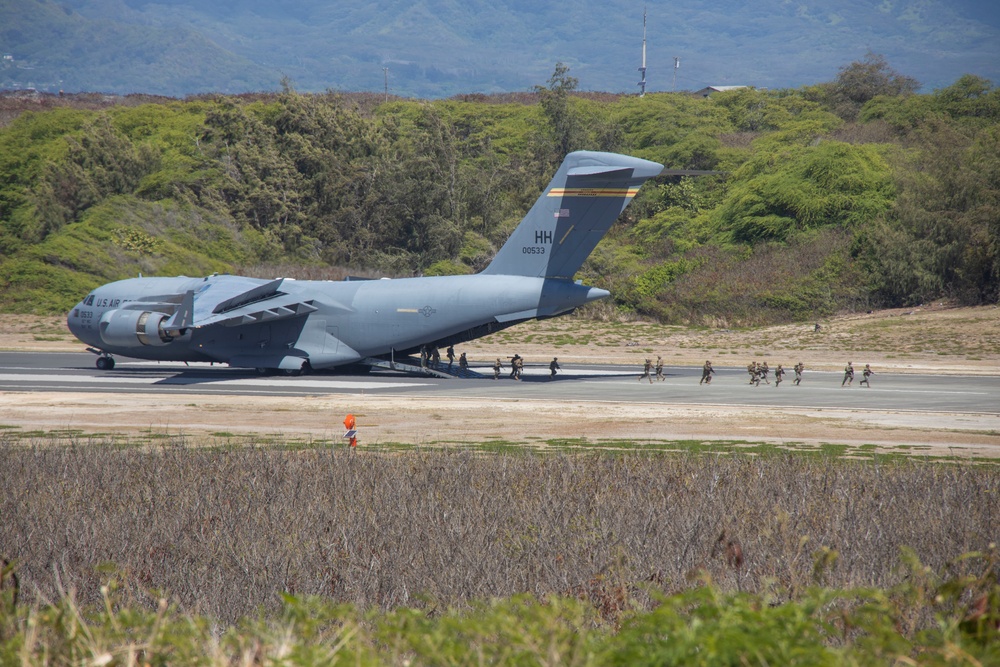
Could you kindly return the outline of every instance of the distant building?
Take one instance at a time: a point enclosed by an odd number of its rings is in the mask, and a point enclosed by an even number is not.
[[[724,85],[722,86],[709,86],[697,91],[693,93],[694,96],[703,97],[708,97],[713,93],[730,91],[731,90],[741,89],[751,87],[746,85]]]

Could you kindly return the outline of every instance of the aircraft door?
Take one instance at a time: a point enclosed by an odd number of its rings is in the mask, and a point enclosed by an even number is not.
[[[269,345],[272,337],[271,326],[268,324],[264,324],[259,327],[258,340],[258,347],[261,349],[266,349]]]

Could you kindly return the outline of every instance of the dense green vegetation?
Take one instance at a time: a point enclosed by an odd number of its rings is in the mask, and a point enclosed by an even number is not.
[[[1000,660],[1000,640],[996,628],[1000,592],[994,572],[946,579],[927,571],[911,558],[906,562],[914,577],[892,590],[864,589],[837,591],[819,586],[790,601],[749,594],[723,594],[708,581],[703,587],[664,597],[653,610],[627,613],[617,628],[584,599],[554,596],[538,599],[528,596],[482,602],[467,610],[402,608],[388,612],[362,613],[350,605],[337,605],[321,598],[283,596],[280,612],[270,617],[247,617],[221,633],[210,617],[182,612],[163,597],[156,612],[123,602],[113,582],[105,587],[103,606],[81,607],[72,594],[44,606],[10,608],[10,594],[0,610],[0,664],[13,666],[65,664],[134,665],[318,665],[705,665],[987,665]],[[927,613],[924,605],[932,600],[934,623],[914,630],[914,617]]]
[[[62,312],[99,283],[135,275],[195,275],[216,271],[293,275],[329,267],[397,276],[479,271],[538,195],[566,151],[582,148],[625,152],[676,167],[722,170],[723,176],[662,179],[646,186],[580,273],[583,280],[611,290],[618,308],[669,322],[754,324],[947,298],[970,304],[996,302],[1000,288],[1000,89],[973,75],[931,94],[914,94],[914,83],[871,53],[864,61],[845,66],[834,82],[796,90],[737,90],[703,99],[681,94],[634,96],[580,95],[567,68],[559,64],[548,83],[517,99],[474,96],[432,102],[330,94],[301,95],[289,87],[275,95],[221,96],[91,108],[67,100],[42,111],[21,113],[0,131],[0,287],[7,312]]]

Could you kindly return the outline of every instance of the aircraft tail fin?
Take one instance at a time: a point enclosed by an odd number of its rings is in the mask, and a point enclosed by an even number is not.
[[[568,154],[546,189],[491,262],[481,273],[571,279],[645,181],[661,173],[663,166],[654,162],[615,153],[579,151]]]

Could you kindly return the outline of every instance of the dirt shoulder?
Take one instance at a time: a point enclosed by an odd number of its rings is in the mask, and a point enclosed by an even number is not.
[[[633,404],[605,401],[554,401],[513,399],[449,398],[445,407],[440,399],[397,395],[330,395],[307,397],[256,397],[250,396],[59,393],[8,393],[3,394],[4,406],[0,423],[10,434],[38,432],[37,442],[45,442],[49,433],[73,434],[77,437],[132,435],[147,438],[182,437],[193,445],[213,445],[246,437],[260,441],[341,442],[344,414],[356,415],[363,445],[399,444],[429,446],[523,439],[524,445],[543,449],[553,441],[572,440],[610,446],[621,440],[655,443],[683,440],[726,441],[817,447],[824,444],[842,444],[857,448],[937,456],[1000,457],[1000,416],[825,409],[761,409],[748,406]],[[529,436],[511,434],[510,424],[530,425]]]
[[[617,402],[451,399],[445,411],[438,400],[411,396],[320,396],[304,398],[192,396],[6,392],[1,395],[0,426],[20,433],[70,431],[86,434],[124,434],[183,435],[200,444],[246,436],[314,441],[340,441],[343,415],[352,411],[358,418],[363,444],[402,443],[416,445],[480,442],[504,438],[511,423],[531,423],[531,435],[524,444],[545,448],[547,441],[582,438],[592,443],[622,439],[656,442],[690,439],[765,442],[808,447],[828,443],[941,456],[1000,457],[1000,415],[927,414],[840,410],[761,409],[738,406],[631,405]],[[682,328],[642,323],[596,323],[571,317],[530,323],[460,346],[474,362],[518,354],[537,364],[558,356],[563,363],[616,363],[640,366],[647,355],[662,355],[668,365],[699,366],[708,358],[717,366],[742,366],[752,359],[790,366],[799,361],[816,370],[839,370],[850,359],[856,365],[870,363],[881,372],[922,372],[968,374],[1000,374],[1000,308],[949,308],[938,306],[832,318],[808,325],[787,325],[742,331]],[[83,347],[68,334],[62,319],[0,315],[1,347],[8,350],[80,351]]]

